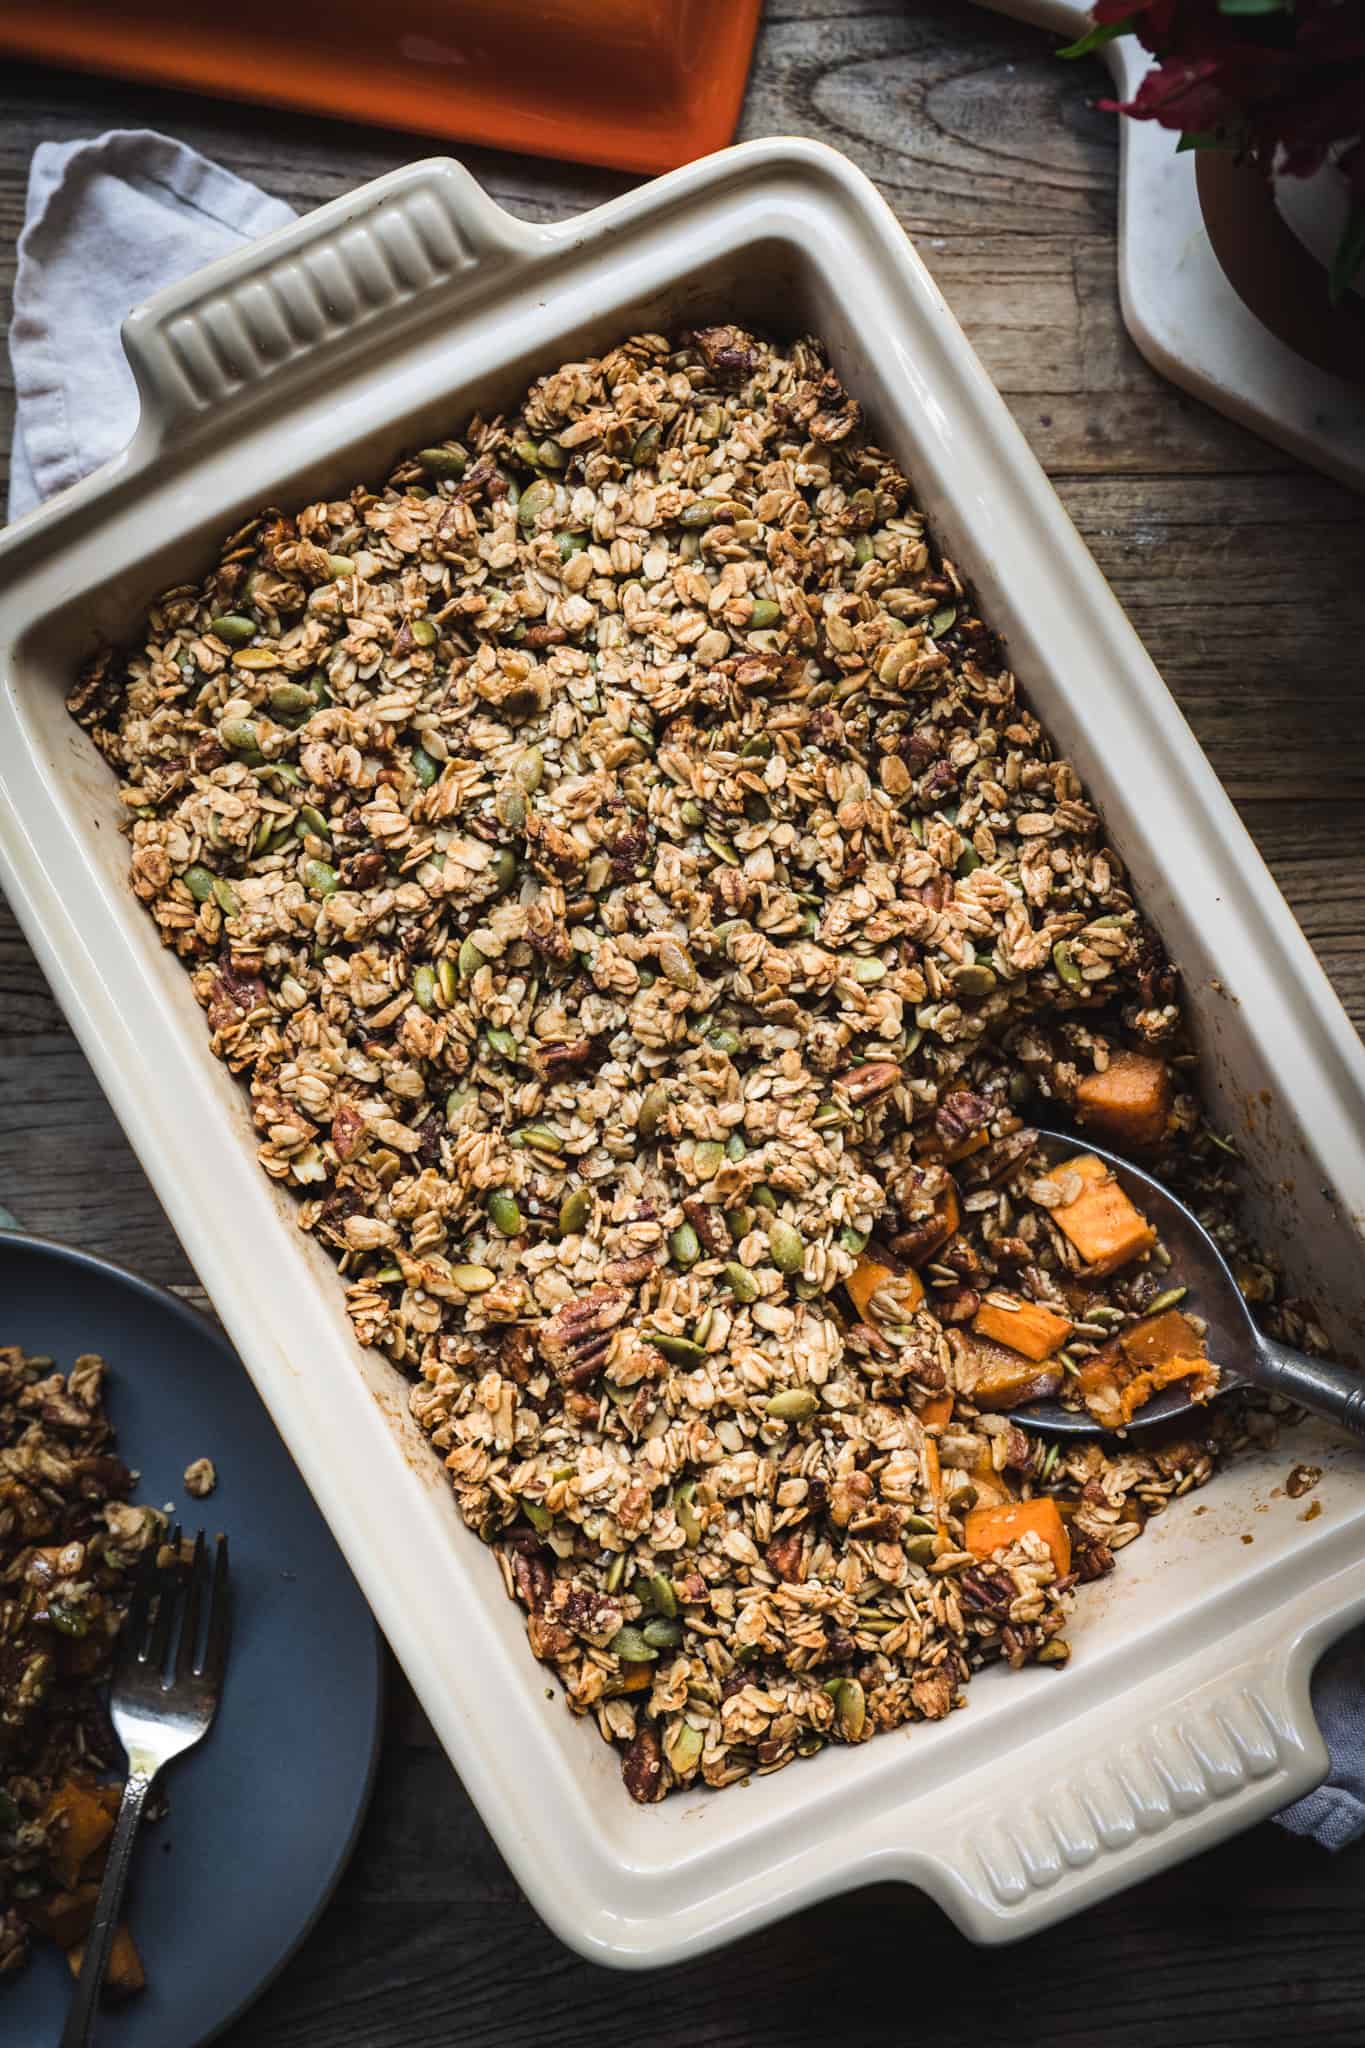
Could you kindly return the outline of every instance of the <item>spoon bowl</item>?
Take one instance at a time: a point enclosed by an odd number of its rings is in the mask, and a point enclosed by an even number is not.
[[[1179,1198],[1148,1172],[1082,1136],[1037,1127],[1043,1147],[1090,1153],[1111,1168],[1120,1186],[1156,1230],[1171,1259],[1171,1280],[1188,1290],[1180,1306],[1205,1319],[1208,1356],[1221,1371],[1215,1397],[1247,1383],[1277,1394],[1365,1437],[1365,1378],[1346,1367],[1306,1355],[1267,1336],[1254,1321],[1236,1281],[1213,1237]],[[1116,1432],[1085,1410],[1072,1411],[1053,1399],[1017,1407],[1009,1418],[1020,1428],[1042,1434],[1095,1437],[1120,1432],[1127,1439],[1155,1430],[1208,1404],[1194,1401],[1179,1382],[1160,1391]]]

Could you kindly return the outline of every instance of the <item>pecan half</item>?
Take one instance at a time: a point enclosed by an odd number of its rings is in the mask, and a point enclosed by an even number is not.
[[[984,1095],[965,1090],[959,1090],[945,1095],[935,1111],[934,1120],[935,1130],[946,1146],[955,1147],[987,1124],[995,1112],[995,1104]]]
[[[845,1073],[841,1082],[842,1089],[853,1104],[866,1105],[885,1099],[895,1088],[902,1078],[901,1067],[895,1061],[869,1061],[856,1066]]]
[[[731,1251],[730,1233],[719,1208],[698,1198],[689,1198],[682,1203],[683,1213],[695,1231],[705,1251],[714,1256],[723,1256]]]
[[[541,1080],[552,1083],[568,1077],[592,1065],[593,1049],[590,1039],[535,1042],[528,1049],[529,1062],[533,1070]]]
[[[361,1147],[366,1127],[364,1116],[354,1103],[344,1099],[338,1103],[333,1117],[331,1131],[332,1142],[340,1160],[349,1161]]]
[[[1006,1178],[1026,1161],[1038,1143],[1038,1133],[1031,1129],[1025,1128],[998,1139],[960,1163],[957,1169],[957,1176],[962,1187],[970,1191],[994,1185]]]
[[[603,1370],[613,1333],[625,1317],[630,1299],[620,1288],[596,1288],[563,1306],[548,1322],[541,1325],[536,1336],[541,1354],[563,1386],[582,1390]]]
[[[801,1532],[796,1528],[783,1533],[772,1539],[763,1553],[767,1563],[780,1579],[787,1581],[799,1580],[801,1576],[802,1546]]]
[[[660,1738],[654,1723],[644,1721],[624,1754],[622,1765],[622,1778],[628,1792],[638,1803],[653,1803],[662,1798],[666,1789]]]

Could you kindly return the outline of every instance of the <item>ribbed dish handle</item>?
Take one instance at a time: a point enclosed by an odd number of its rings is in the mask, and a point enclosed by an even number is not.
[[[130,313],[121,333],[142,401],[136,451],[144,456],[191,438],[210,420],[218,432],[224,416],[294,400],[300,388],[331,377],[381,329],[395,345],[430,320],[474,303],[513,267],[543,250],[550,232],[516,220],[494,204],[459,163],[437,157],[405,167],[202,269]]]
[[[1034,1772],[1025,1751],[1000,1756],[991,1794],[981,1803],[950,1810],[916,1838],[904,1875],[933,1895],[963,1930],[976,1940],[1002,1943],[1034,1932],[1074,1910],[1077,1891],[1089,1904],[1258,1821],[1302,1796],[1325,1775],[1328,1758],[1308,1700],[1312,1655],[1301,1642],[1292,1657],[1263,1637],[1264,1648],[1212,1682],[1167,1690],[1163,1704],[1154,1705],[1146,1683],[1136,1712],[1122,1695],[1085,1715],[1074,1725],[1072,1756],[1064,1772]]]

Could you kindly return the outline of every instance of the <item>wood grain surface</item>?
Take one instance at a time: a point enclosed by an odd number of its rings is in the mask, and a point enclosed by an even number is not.
[[[798,133],[836,144],[873,176],[912,235],[1210,756],[1358,1027],[1365,1007],[1365,505],[1187,398],[1149,371],[1122,330],[1115,283],[1116,145],[1112,121],[1089,103],[1104,81],[1097,67],[1057,63],[1048,38],[954,0],[769,0],[740,132]],[[341,1890],[291,1968],[226,2040],[235,2048],[509,2048],[650,2042],[654,2048],[842,2048],[843,2043],[1053,2042],[1074,2048],[1220,2048],[1223,2043],[1365,2042],[1365,1845],[1333,1857],[1268,1825],[1017,1950],[974,1952],[923,1899],[882,1887],[828,1905],[708,1961],[643,1979],[608,1974],[573,1958],[536,1922],[399,1682],[374,1809]],[[194,1278],[14,922],[0,901],[0,1196],[29,1228],[84,1244],[175,1286]],[[0,72],[0,310],[7,314],[29,162],[37,143],[145,124],[183,139],[303,210],[431,149],[430,140],[14,65]],[[497,200],[531,219],[561,219],[626,187],[623,176],[455,147]],[[0,477],[5,468],[12,389],[0,364]]]

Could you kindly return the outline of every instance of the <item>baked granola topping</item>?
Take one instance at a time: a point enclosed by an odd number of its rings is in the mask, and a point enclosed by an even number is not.
[[[255,520],[228,541],[209,579],[165,593],[130,652],[93,663],[70,701],[121,779],[136,892],[189,970],[217,1052],[248,1083],[264,1170],[298,1196],[300,1221],[337,1259],[357,1335],[412,1375],[412,1409],[446,1464],[464,1520],[496,1549],[537,1654],[622,1753],[626,1788],[642,1802],[698,1781],[715,1787],[952,1707],[983,1662],[1063,1664],[1071,1588],[1103,1574],[1152,1513],[1208,1477],[1242,1412],[1222,1406],[1163,1449],[1037,1447],[973,1398],[966,1331],[994,1289],[1060,1304],[1074,1271],[1030,1164],[1029,1104],[1086,1110],[1077,1092],[1125,1057],[1161,1067],[1161,1086],[1140,1083],[1151,1157],[1192,1192],[1262,1300],[1275,1290],[1230,1223],[1228,1160],[1202,1130],[1174,975],[1072,766],[1057,756],[896,468],[811,340],[783,347],[729,325],[674,337],[645,335],[537,381],[518,408],[400,464],[386,486]],[[873,1233],[929,1282],[850,1310],[846,1288]],[[1067,1542],[1024,1519],[983,1560],[966,1542],[971,1510],[1048,1495]]]

